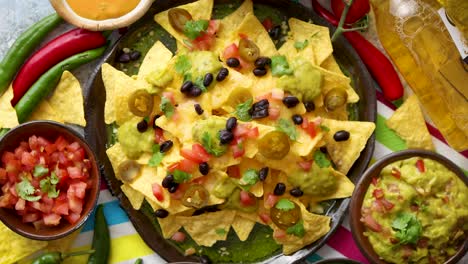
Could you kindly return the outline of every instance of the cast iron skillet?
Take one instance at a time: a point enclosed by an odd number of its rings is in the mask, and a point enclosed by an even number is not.
[[[126,197],[120,189],[121,182],[116,179],[111,165],[105,152],[107,139],[106,126],[104,120],[105,91],[100,69],[96,69],[90,74],[85,93],[85,115],[87,122],[85,130],[85,136],[91,146],[95,151],[100,162],[103,174],[111,191],[120,201],[121,206],[128,214],[129,218],[140,235],[149,246],[162,257],[169,262],[182,261],[197,261],[197,257],[186,257],[160,235],[154,228],[151,222],[142,212],[134,210]],[[376,100],[374,83],[363,63],[350,45],[344,38],[340,37],[333,45],[335,57],[341,66],[347,70],[351,77],[355,88],[360,97],[358,105],[358,120],[376,122]],[[299,261],[320,248],[334,232],[341,222],[349,204],[349,198],[337,200],[327,214],[332,218],[330,232],[319,240],[290,256],[279,254],[266,259],[263,263],[291,263]],[[278,9],[287,17],[294,17],[307,21],[311,19],[316,24],[328,26],[333,31],[331,25],[310,10],[301,5],[288,0],[256,0],[254,4],[265,4]],[[348,175],[353,182],[357,181],[369,163],[374,149],[375,134],[368,141],[366,147],[359,158],[351,169]],[[150,11],[156,13],[191,1],[184,0],[178,1],[157,1]],[[108,62],[112,63],[119,49],[117,43],[104,57],[100,63]],[[139,27],[142,23],[135,23],[129,30],[123,38],[129,35]],[[141,20],[151,19],[153,14],[148,14]],[[215,3],[229,3],[229,1],[221,0],[215,0]]]

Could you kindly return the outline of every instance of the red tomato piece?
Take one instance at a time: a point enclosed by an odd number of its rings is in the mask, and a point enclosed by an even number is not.
[[[39,150],[39,145],[37,139],[38,138],[34,135],[30,137],[29,137],[28,141],[29,145],[29,148],[32,150]]]
[[[259,136],[259,132],[258,127],[256,127],[249,129],[247,132],[246,137],[249,138],[254,139],[258,137]]]
[[[70,209],[73,213],[80,214],[81,214],[83,207],[83,201],[80,199],[74,196],[71,196],[71,197],[67,195],[68,199],[69,211]]]
[[[7,173],[6,169],[2,168],[0,168],[0,184],[5,184],[8,180]]]
[[[231,166],[230,165],[227,169],[227,173],[229,177],[236,178],[240,178],[241,174],[240,175],[240,170],[239,166],[235,165]]]
[[[52,208],[52,212],[53,212],[60,215],[69,215],[69,204],[67,200],[57,200]]]
[[[198,163],[189,159],[186,158],[182,160],[179,163],[178,169],[185,172],[190,173],[194,172],[198,167]]]
[[[179,232],[174,233],[172,237],[170,238],[173,240],[177,242],[181,242],[185,241],[186,236],[183,232],[177,231]]]
[[[26,206],[26,202],[25,200],[20,198],[20,200],[19,198],[15,205],[15,210],[25,210]]]
[[[266,30],[268,31],[272,29],[274,26],[272,19],[268,17],[269,18],[265,18],[262,22],[262,24],[265,29]]]
[[[240,204],[245,207],[255,205],[256,201],[256,198],[251,194],[248,191],[242,190],[240,192]]]
[[[281,229],[278,229],[273,232],[273,237],[278,239],[285,238],[286,236],[286,231]]]
[[[372,194],[374,198],[379,199],[383,198],[384,197],[384,193],[382,189],[378,188],[374,190]]]
[[[234,158],[238,158],[243,156],[245,153],[245,149],[242,145],[242,143],[237,143],[239,144],[231,145],[230,147]]]
[[[168,99],[169,101],[170,99],[171,104],[175,105],[175,102],[174,93],[169,91],[169,92],[167,91],[165,92],[164,93],[163,91],[162,96]]]
[[[47,225],[51,225],[55,226],[59,224],[61,217],[60,215],[53,213],[49,213],[51,214],[44,214],[43,216],[44,224]]]
[[[69,185],[68,192],[67,190],[67,195],[74,196],[75,196],[80,199],[84,199],[86,192],[87,184],[84,182],[78,181],[80,182],[75,182]]]
[[[223,52],[223,58],[226,60],[230,58],[237,58],[239,57],[239,53],[238,46],[234,43],[230,44],[232,45],[227,46]]]
[[[168,170],[169,172],[173,172],[174,170],[179,169],[179,162],[175,163],[174,163],[168,166]]]
[[[279,197],[275,195],[270,193],[270,194],[267,195],[267,200],[265,202],[265,206],[266,204],[267,208],[272,208],[276,204],[279,199]]]
[[[260,213],[259,216],[263,223],[264,222],[265,224],[269,224],[271,222],[271,218],[269,214],[267,213]]]
[[[362,218],[363,223],[369,228],[373,231],[376,232],[381,232],[382,230],[382,226],[370,215],[366,215],[366,216]]]
[[[24,214],[22,218],[22,221],[26,223],[31,223],[39,220],[40,216],[40,214],[38,213],[26,213],[28,214]]]
[[[301,169],[303,169],[305,171],[310,171],[311,167],[313,163],[312,161],[299,161],[301,162],[297,162],[297,163]]]
[[[375,186],[378,184],[378,178],[374,177],[373,176],[371,184]]]
[[[164,137],[163,130],[159,127],[155,129],[155,142],[159,144],[160,144],[166,141]]]
[[[402,178],[401,177],[401,173],[400,170],[396,169],[398,168],[393,167],[391,171],[391,175],[398,179]]]
[[[78,142],[74,142],[72,143],[67,146],[66,147],[67,150],[72,152],[76,151],[81,148],[80,144]]]
[[[383,206],[386,210],[386,211],[390,211],[395,205],[386,199],[384,198],[380,199],[380,200]]]
[[[58,150],[61,151],[65,150],[66,146],[67,148],[68,142],[61,136],[60,136],[55,140],[55,144]]]
[[[23,152],[21,159],[21,164],[28,167],[32,168],[33,167],[37,164],[37,159],[29,152]]]
[[[418,159],[415,165],[420,173],[424,173],[425,171],[425,165],[423,160],[419,159]]]
[[[80,215],[80,214],[73,213],[69,213],[71,214],[64,216],[67,221],[71,224],[77,223],[81,216]]]
[[[157,183],[153,183],[152,186],[152,190],[153,194],[156,198],[160,202],[164,200],[164,194],[162,186]]]
[[[369,0],[354,0],[351,6],[348,11],[345,21],[348,24],[352,24],[358,21],[364,17],[370,11],[370,7]],[[333,12],[337,18],[340,18],[344,9],[344,4],[343,0],[331,0],[331,7],[333,11]]]
[[[82,169],[81,169],[77,167],[67,167],[67,171],[70,178],[73,179],[78,179],[83,178]]]

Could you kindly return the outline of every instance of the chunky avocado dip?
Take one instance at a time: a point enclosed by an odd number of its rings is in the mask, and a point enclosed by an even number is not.
[[[374,178],[365,196],[362,209],[362,220],[366,228],[365,236],[367,236],[375,251],[383,260],[393,263],[442,263],[455,254],[460,246],[466,238],[468,213],[468,188],[454,173],[441,164],[433,160],[416,157],[395,162],[385,167],[377,178]]]

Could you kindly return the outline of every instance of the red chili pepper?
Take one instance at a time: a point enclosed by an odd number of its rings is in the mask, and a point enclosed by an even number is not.
[[[364,16],[370,12],[370,7],[369,0],[354,0],[350,8],[346,17],[345,22],[347,24],[352,24],[358,21],[364,17]],[[336,17],[341,17],[341,15],[345,7],[345,4],[343,0],[331,0],[331,7]]]
[[[404,90],[398,75],[389,59],[374,46],[357,32],[344,32],[343,34],[354,48],[370,72],[381,88],[386,99],[393,101],[399,99],[403,96]],[[338,26],[339,21],[336,17],[318,3],[317,0],[311,0],[314,10],[329,22],[335,26]]]
[[[425,165],[423,160],[419,159],[417,160],[415,165],[420,173],[424,173],[425,171]]]
[[[14,96],[11,103],[14,107],[17,103],[30,87],[37,81],[39,77],[53,66],[67,58],[75,54],[100,47],[106,43],[106,39],[101,32],[95,32],[82,29],[74,29],[63,34],[52,40],[30,57],[21,68],[13,82],[13,88]]]

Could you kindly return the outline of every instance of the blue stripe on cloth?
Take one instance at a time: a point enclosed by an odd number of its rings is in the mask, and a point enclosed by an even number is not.
[[[127,215],[124,210],[120,207],[118,199],[110,202],[104,203],[104,213],[109,226],[124,223],[129,221],[129,219]],[[93,211],[86,222],[85,223],[83,228],[81,232],[85,232],[90,231],[94,229],[94,219],[95,211]]]
[[[313,254],[311,255],[306,258],[307,262],[312,263],[318,261],[322,259],[322,257],[321,257],[317,254]]]

